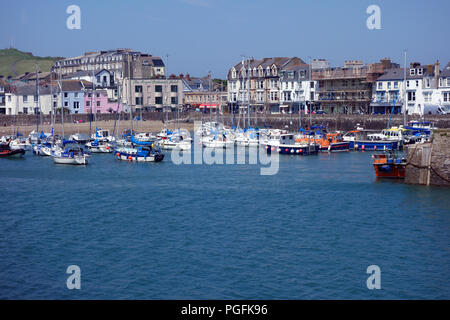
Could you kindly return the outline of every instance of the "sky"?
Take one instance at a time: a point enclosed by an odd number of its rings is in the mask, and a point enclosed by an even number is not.
[[[12,1],[0,0],[2,11],[0,21],[0,48],[14,47],[23,51],[31,51],[34,55],[71,57],[81,55],[85,52],[118,48],[129,48],[165,58],[168,54],[168,65],[169,73],[205,76],[210,70],[213,77],[225,78],[229,69],[241,60],[242,56],[258,58],[277,56],[291,57],[296,56],[308,62],[310,58],[323,58],[328,60],[332,66],[342,66],[345,60],[361,60],[365,63],[375,62],[385,57],[403,65],[404,50],[407,51],[408,63],[413,61],[430,64],[439,60],[442,66],[450,62],[450,1],[444,0],[248,0],[89,0],[32,0]],[[65,12],[69,5],[79,5],[81,13],[81,30],[69,30],[65,22],[71,15]],[[381,29],[368,30],[366,23],[370,15],[365,12],[370,5],[378,5],[381,13]]]

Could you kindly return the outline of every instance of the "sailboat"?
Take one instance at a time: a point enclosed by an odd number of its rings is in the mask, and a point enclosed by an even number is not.
[[[62,85],[61,66],[60,69],[60,78],[59,85],[61,97],[61,111],[62,133],[62,141],[60,147],[54,147],[54,140],[52,140],[52,156],[54,163],[59,164],[82,165],[87,165],[87,155],[84,151],[76,141],[68,140],[64,140],[64,111],[63,94]]]

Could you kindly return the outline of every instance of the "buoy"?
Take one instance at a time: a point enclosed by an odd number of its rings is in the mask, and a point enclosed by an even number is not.
[[[288,152],[290,150],[287,148],[286,147],[285,152]]]
[[[109,150],[109,146],[106,146],[106,150]]]
[[[131,162],[132,158],[131,156],[130,156],[128,156],[128,160],[130,160]]]
[[[116,156],[119,157],[120,155],[120,153],[116,153]]]
[[[365,145],[362,145],[361,149],[364,150],[365,149]]]
[[[275,147],[272,147],[271,150],[274,151],[275,151]]]
[[[299,149],[299,152],[302,153],[303,151],[303,149]]]
[[[375,144],[374,148],[375,152],[377,150],[377,146]]]

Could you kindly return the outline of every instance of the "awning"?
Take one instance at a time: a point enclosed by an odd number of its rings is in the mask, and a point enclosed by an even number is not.
[[[208,109],[214,108],[218,108],[220,106],[217,104],[202,104],[198,107],[201,109],[205,108]]]

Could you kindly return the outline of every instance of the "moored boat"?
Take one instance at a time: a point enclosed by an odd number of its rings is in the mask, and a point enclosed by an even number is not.
[[[394,153],[390,152],[386,152],[381,154],[375,154],[372,156],[373,160],[373,165],[376,177],[383,178],[405,178],[406,160],[407,159],[398,157]]]
[[[151,146],[139,146],[135,147],[127,147],[117,148],[115,151],[115,155],[116,159],[125,161],[138,162],[161,162],[164,158],[164,154],[159,150],[155,149]]]
[[[22,157],[25,153],[25,150],[23,149],[11,149],[9,145],[10,144],[3,143],[1,144],[0,145],[0,158]]]
[[[279,143],[274,143],[270,142],[266,145],[266,149],[267,153],[277,152],[280,154],[303,155],[313,155],[318,154],[319,149],[319,145],[315,143],[308,143],[304,142],[300,143],[295,142],[295,134],[281,134]]]
[[[79,144],[74,141],[62,141],[62,150],[57,150],[52,153],[52,157],[55,163],[59,164],[82,165],[88,165],[87,156],[84,151],[79,145]]]

